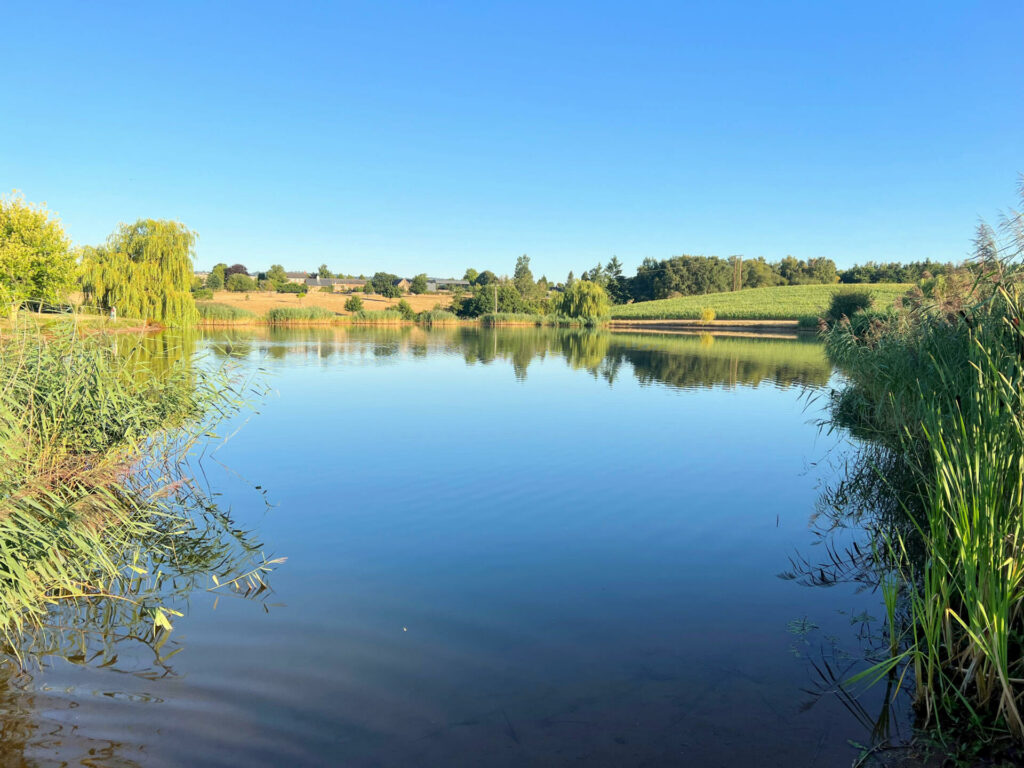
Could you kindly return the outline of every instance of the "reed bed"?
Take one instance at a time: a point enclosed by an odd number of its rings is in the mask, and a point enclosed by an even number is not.
[[[391,325],[409,322],[401,312],[394,310],[362,310],[352,315],[352,322],[360,324],[378,324]]]
[[[341,318],[335,313],[325,308],[318,306],[305,306],[301,307],[278,307],[268,310],[265,317],[268,324],[309,323],[328,323],[337,321]]]
[[[200,322],[221,324],[244,323],[249,323],[256,319],[256,314],[243,308],[216,302],[196,302],[196,307],[198,311]]]
[[[151,341],[140,336],[133,347],[125,337],[78,336],[71,325],[45,334],[24,324],[0,336],[0,639],[7,653],[18,658],[56,610],[87,611],[87,606],[102,600],[114,601],[144,615],[155,635],[170,631],[169,610],[145,596],[171,569],[152,568],[154,563],[175,561],[175,545],[195,530],[195,523],[179,506],[188,483],[173,471],[174,461],[219,418],[235,410],[244,402],[229,374],[190,364],[190,355],[181,355],[176,363],[153,364],[144,345]]]
[[[891,528],[880,544],[908,611],[903,622],[890,610],[891,656],[854,679],[895,679],[897,686],[912,683],[919,723],[974,749],[1004,742],[1024,745],[1024,419],[1024,340],[1020,269],[995,264],[979,272],[966,301],[953,308],[927,305],[884,318],[870,313],[842,321],[826,333],[827,352],[846,374],[850,384],[833,399],[833,420],[886,447],[912,470],[909,488],[891,488],[900,496],[908,526]]]

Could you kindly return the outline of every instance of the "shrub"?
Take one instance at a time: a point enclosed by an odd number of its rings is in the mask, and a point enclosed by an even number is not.
[[[401,299],[393,308],[393,310],[399,312],[404,320],[415,320],[416,314],[409,303],[405,299]]]
[[[716,313],[714,309],[709,307],[705,307],[701,309],[700,317],[701,323],[709,323],[714,321],[716,317]]]
[[[344,305],[344,309],[348,312],[353,313],[357,313],[363,310],[363,301],[358,295],[353,295],[347,299]]]
[[[326,293],[334,293],[334,285],[326,285],[318,288],[319,292]]]
[[[208,288],[203,287],[192,291],[193,299],[198,300],[208,300],[213,298],[213,291]]]
[[[837,322],[843,317],[851,318],[857,313],[871,308],[874,303],[874,296],[870,291],[862,290],[837,291],[832,297],[827,312],[827,319],[831,322]]]
[[[277,289],[278,293],[293,294],[306,293],[306,285],[299,283],[283,283]]]

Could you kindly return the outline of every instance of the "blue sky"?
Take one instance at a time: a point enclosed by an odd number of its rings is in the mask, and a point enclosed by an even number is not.
[[[643,258],[681,254],[831,257],[842,267],[864,260],[957,259],[966,254],[975,223],[1014,203],[1018,173],[1024,170],[1024,2],[468,3],[202,3],[22,2],[6,6],[0,26],[0,190],[17,190],[57,211],[76,244],[101,242],[117,223],[142,217],[177,218],[199,232],[198,265],[241,262],[256,270],[276,262],[298,270],[325,262],[337,272],[460,275],[467,266],[511,273],[517,255],[530,254],[535,274],[559,279],[618,254],[630,273]]]

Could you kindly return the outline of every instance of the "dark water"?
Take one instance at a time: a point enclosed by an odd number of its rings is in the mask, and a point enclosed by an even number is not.
[[[813,697],[813,660],[823,644],[849,641],[853,616],[878,607],[875,597],[842,585],[816,590],[779,578],[795,552],[815,553],[810,518],[846,449],[841,436],[820,434],[816,400],[832,375],[819,345],[805,340],[556,332],[394,329],[213,332],[186,342],[209,359],[266,371],[273,393],[248,414],[226,425],[197,466],[221,508],[262,540],[267,556],[288,556],[270,577],[273,593],[246,600],[199,589],[181,601],[172,639],[178,653],[160,664],[139,650],[104,668],[44,656],[42,668],[9,678],[3,696],[3,765],[174,766],[478,766],[561,765],[848,766],[858,755],[847,740],[868,741],[863,728],[834,696]]]

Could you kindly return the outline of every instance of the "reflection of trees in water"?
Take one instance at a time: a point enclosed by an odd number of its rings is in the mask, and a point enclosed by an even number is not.
[[[261,356],[278,361],[293,355],[315,356],[326,360],[347,344],[356,344],[377,358],[391,358],[404,353],[421,360],[433,351],[460,355],[469,364],[508,360],[517,379],[525,380],[531,362],[553,355],[561,357],[573,368],[587,371],[614,384],[626,362],[642,384],[659,383],[678,388],[721,386],[756,386],[768,382],[781,386],[823,386],[832,372],[817,340],[744,339],[694,335],[638,334],[533,327],[485,328],[473,326],[448,326],[429,329],[412,326],[284,327],[203,330],[215,354],[237,357],[249,356],[258,351]]]

